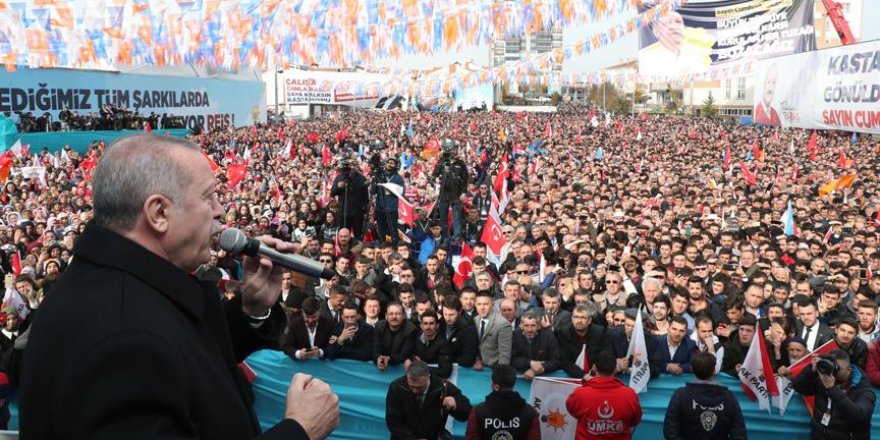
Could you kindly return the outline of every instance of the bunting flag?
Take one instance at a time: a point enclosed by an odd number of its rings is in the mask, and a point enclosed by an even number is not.
[[[741,381],[741,386],[748,396],[752,398],[757,398],[760,409],[767,409],[769,414],[771,409],[771,396],[779,396],[779,390],[774,375],[774,371],[770,362],[769,355],[765,348],[764,339],[760,331],[755,333],[745,358],[738,371],[738,375]]]
[[[641,308],[638,309],[634,327],[627,351],[627,357],[630,362],[630,374],[629,387],[633,389],[637,394],[647,392],[647,386],[650,380],[650,366],[648,354],[646,346],[645,335],[642,320],[642,315]]]
[[[462,249],[457,267],[456,266],[455,273],[452,278],[453,283],[460,289],[463,287],[465,282],[469,279],[472,268],[473,250],[467,243],[464,243]]]

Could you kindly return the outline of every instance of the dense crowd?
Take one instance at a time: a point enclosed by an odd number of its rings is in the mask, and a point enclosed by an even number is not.
[[[421,360],[435,365],[435,374],[448,378],[453,364],[476,369],[508,363],[527,379],[561,370],[574,378],[590,377],[592,361],[610,351],[617,360],[617,372],[627,373],[632,366],[626,354],[639,311],[643,317],[652,376],[690,374],[693,353],[714,353],[719,371],[736,376],[756,332],[763,337],[776,375],[789,376],[792,364],[832,340],[862,373],[853,389],[880,385],[880,332],[877,321],[880,286],[878,141],[866,136],[787,129],[739,126],[707,119],[608,115],[587,106],[570,105],[562,113],[447,113],[363,112],[340,114],[307,121],[208,132],[190,136],[216,168],[218,197],[226,212],[224,223],[256,236],[266,234],[298,243],[301,254],[335,271],[333,280],[317,280],[293,272],[283,276],[282,299],[288,314],[288,328],[278,346],[296,360],[349,358],[372,362],[379,368]],[[4,364],[14,384],[24,344],[16,341],[70,260],[76,239],[90,218],[90,173],[104,146],[95,143],[83,156],[71,150],[12,159],[16,166],[45,166],[45,177],[24,178],[15,168],[0,194],[3,203],[0,265],[25,305],[17,313],[7,307],[0,342]],[[242,272],[240,260],[219,250],[195,275],[218,283],[228,299],[237,295]],[[500,255],[493,254],[485,239],[502,239]],[[469,264],[458,265],[460,253],[473,249]],[[497,231],[484,232],[500,210]],[[400,205],[393,185],[399,185],[406,204]]]

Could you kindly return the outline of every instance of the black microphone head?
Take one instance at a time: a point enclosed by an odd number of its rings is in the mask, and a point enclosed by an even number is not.
[[[246,235],[236,228],[227,228],[220,233],[219,240],[219,245],[221,249],[231,254],[236,255],[242,253],[247,246],[248,242]]]

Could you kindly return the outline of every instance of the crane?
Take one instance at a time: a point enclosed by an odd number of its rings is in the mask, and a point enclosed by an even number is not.
[[[843,8],[841,4],[833,0],[822,0],[824,6],[827,12],[829,18],[838,34],[842,45],[849,45],[857,42],[853,35],[848,23],[843,14]]]

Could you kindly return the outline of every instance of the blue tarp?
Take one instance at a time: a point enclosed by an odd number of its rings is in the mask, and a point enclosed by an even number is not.
[[[0,136],[1,147],[0,152],[9,149],[20,137],[22,145],[30,145],[29,152],[34,153],[45,147],[51,152],[59,151],[66,145],[70,145],[76,152],[85,153],[90,143],[103,139],[106,144],[110,144],[114,140],[121,137],[144,132],[139,131],[81,131],[59,132],[44,132],[17,134],[6,136]],[[152,131],[156,134],[168,134],[175,137],[183,137],[190,133],[188,129],[157,130]]]
[[[372,440],[389,437],[384,418],[385,398],[389,382],[403,375],[402,367],[391,367],[384,372],[378,371],[371,363],[345,360],[329,361],[310,360],[294,362],[281,352],[265,350],[252,354],[247,361],[257,375],[254,382],[255,408],[264,431],[282,419],[284,413],[286,392],[292,375],[297,372],[307,373],[326,381],[340,397],[341,422],[332,439],[357,439]],[[800,397],[793,398],[784,417],[775,408],[772,415],[765,410],[759,410],[757,403],[747,399],[739,386],[738,380],[725,376],[718,379],[739,397],[745,418],[750,440],[773,440],[809,437],[809,415]],[[666,408],[673,392],[694,377],[685,375],[678,377],[665,375],[650,381],[648,393],[639,395],[644,414],[642,422],[635,432],[635,439],[662,439],[662,426]],[[462,368],[458,374],[457,384],[474,405],[480,403],[490,391],[490,373],[487,369],[481,372]],[[519,380],[515,389],[526,399],[530,394],[530,382]],[[880,438],[880,420],[876,407],[871,438]],[[454,429],[455,438],[463,438],[466,424],[455,422]],[[629,378],[622,377],[625,384]]]

